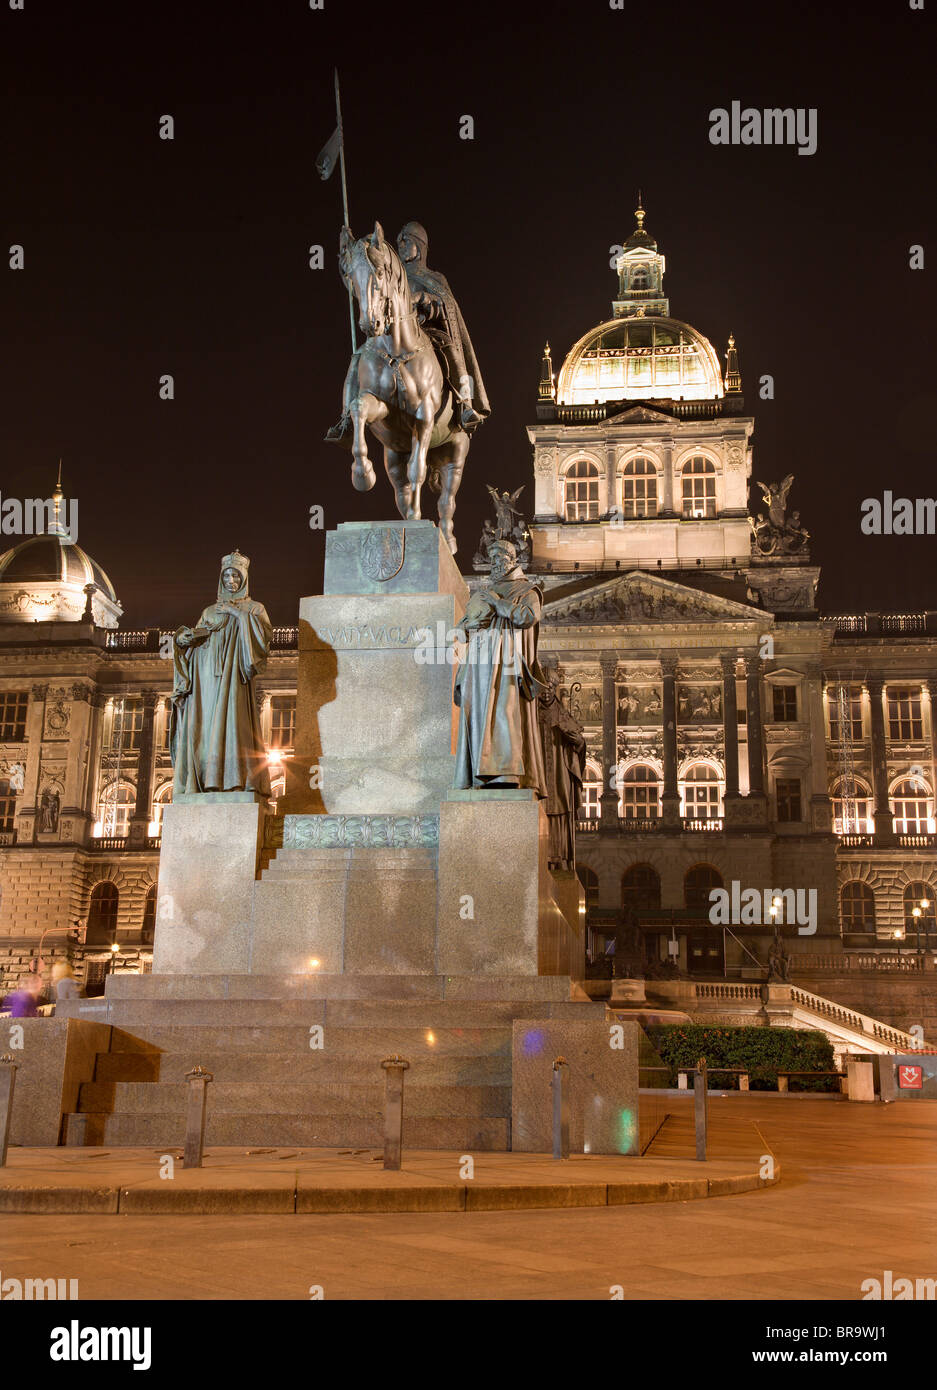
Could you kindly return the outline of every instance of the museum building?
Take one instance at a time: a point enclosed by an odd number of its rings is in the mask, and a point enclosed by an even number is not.
[[[753,417],[746,413],[737,349],[731,336],[723,359],[699,330],[671,316],[663,285],[665,263],[640,209],[619,259],[612,315],[577,340],[556,375],[548,346],[544,353],[531,440],[535,491],[528,570],[543,583],[540,657],[556,672],[566,705],[584,727],[589,757],[577,835],[578,871],[586,892],[590,971],[601,975],[615,917],[629,906],[641,924],[649,967],[672,961],[695,979],[760,978],[777,925],[794,952],[794,979],[825,975],[828,998],[850,993],[849,976],[875,975],[876,989],[842,1000],[906,1027],[907,1010],[887,1007],[890,983],[931,971],[937,959],[935,793],[937,750],[937,612],[830,615],[816,610],[819,568],[811,562],[809,535],[787,503],[793,479],[753,484],[765,499],[751,507]],[[101,991],[106,973],[151,968],[162,814],[172,795],[169,724],[172,671],[164,630],[122,631],[118,596],[106,572],[71,539],[60,517],[61,488],[50,527],[0,554],[0,991],[34,961],[69,956],[90,993]],[[262,726],[276,799],[288,789],[295,733],[297,629],[278,628],[262,681]],[[762,920],[710,921],[711,892],[734,884],[758,890],[776,909]],[[796,892],[815,905],[807,933],[791,914]],[[277,850],[279,817],[270,815],[262,867]]]

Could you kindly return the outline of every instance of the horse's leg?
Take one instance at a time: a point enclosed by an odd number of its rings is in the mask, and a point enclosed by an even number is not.
[[[438,504],[439,528],[453,554],[458,550],[453,527],[455,500],[471,441],[468,433],[460,430],[443,445],[432,451],[432,464],[437,468],[440,485]]]
[[[381,420],[387,415],[387,406],[370,393],[366,392],[360,394],[350,408],[354,437],[352,448],[353,455],[352,474],[352,485],[359,491],[369,490],[375,485],[376,477],[368,452],[365,432],[366,426]]]
[[[385,445],[384,455],[385,469],[394,489],[396,502],[399,514],[406,519],[409,514],[411,506],[411,488],[408,480],[407,469],[407,455],[391,449]]]
[[[428,447],[434,424],[434,412],[430,412],[427,419],[418,414],[413,423],[413,443],[407,466],[407,472],[411,493],[410,519],[421,519],[420,500],[421,489],[426,477]]]

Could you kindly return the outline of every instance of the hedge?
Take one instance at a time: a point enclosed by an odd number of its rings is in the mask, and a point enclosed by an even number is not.
[[[701,1057],[705,1057],[708,1067],[740,1067],[748,1070],[751,1090],[776,1090],[779,1071],[833,1071],[834,1057],[831,1041],[822,1032],[763,1026],[743,1027],[711,1026],[688,1023],[650,1026],[647,1031],[663,1063],[672,1067],[672,1081],[681,1067],[695,1067]],[[839,1085],[835,1077],[792,1078],[791,1088],[818,1091],[838,1091]],[[710,1074],[709,1089],[739,1089],[739,1076]]]

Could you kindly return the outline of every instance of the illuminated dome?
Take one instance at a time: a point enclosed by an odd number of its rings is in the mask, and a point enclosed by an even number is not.
[[[98,626],[115,628],[123,611],[108,575],[80,546],[73,542],[65,524],[68,507],[58,481],[51,500],[51,509],[44,503],[35,516],[24,507],[24,514],[35,522],[41,516],[43,525],[51,512],[46,529],[26,538],[0,555],[0,621],[13,622],[56,621],[81,621],[87,606],[86,586],[93,585],[92,610],[94,621]]]
[[[665,316],[616,317],[593,328],[574,345],[564,363],[559,376],[556,399],[559,404],[591,404],[595,402],[660,399],[713,400],[725,395],[719,360],[711,342],[687,324]]]

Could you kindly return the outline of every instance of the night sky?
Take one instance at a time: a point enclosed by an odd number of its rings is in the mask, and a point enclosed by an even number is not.
[[[359,237],[379,218],[390,237],[411,217],[429,228],[429,265],[448,276],[468,322],[493,405],[492,418],[475,436],[455,515],[462,567],[468,570],[488,503],[486,481],[534,494],[529,440],[543,343],[549,337],[557,370],[574,339],[610,314],[616,282],[608,251],[632,231],[636,188],[643,188],[648,228],[666,256],[671,312],[710,337],[721,357],[730,330],[737,338],[747,406],[756,417],[754,478],[796,477],[790,501],[812,533],[826,612],[937,608],[937,537],[863,537],[859,505],[869,495],[935,496],[933,50],[935,4],[914,12],[905,0],[860,3],[636,4],[612,11],[607,0],[453,6],[330,0],[317,12],[304,0],[77,4],[75,0],[25,0],[24,11],[0,8],[2,95],[0,494],[48,497],[62,455],[66,494],[80,499],[79,541],[111,575],[130,627],[191,621],[215,593],[220,555],[236,545],[252,558],[252,591],[278,623],[296,622],[298,598],[320,588],[324,534],[308,530],[309,506],[324,505],[326,524],[397,515],[382,467],[371,494],[351,490],[348,455],[321,440],[338,413],[349,350],[347,299],[334,262],[342,218],[340,180],[319,181],[313,160],[334,127],[332,67],[342,74],[351,223]],[[819,151],[809,158],[790,147],[711,146],[708,111],[736,100],[755,107],[818,107]],[[25,245],[25,272],[6,270],[10,244]],[[929,268],[910,271],[908,247],[924,244]],[[307,247],[325,245],[326,269],[309,270]],[[775,376],[775,401],[757,400],[761,374]],[[175,401],[158,399],[158,377],[175,376]],[[459,140],[460,115],[475,117],[475,141]],[[174,116],[175,140],[158,139],[159,116]]]

